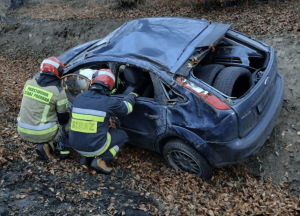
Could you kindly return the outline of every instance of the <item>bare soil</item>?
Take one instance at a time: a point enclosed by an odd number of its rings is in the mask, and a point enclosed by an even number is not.
[[[114,211],[110,206],[119,211],[124,211],[128,215],[145,215],[149,213],[134,209],[131,203],[138,204],[135,208],[144,209],[143,204],[152,204],[146,209],[164,209],[165,202],[156,202],[146,196],[147,191],[139,191],[140,185],[135,185],[131,172],[143,176],[138,170],[138,164],[136,170],[124,162],[134,163],[138,160],[142,164],[151,164],[154,157],[160,166],[151,171],[151,175],[166,170],[174,177],[175,173],[166,168],[166,165],[158,154],[150,153],[144,150],[137,150],[146,156],[136,158],[133,152],[125,148],[126,153],[130,154],[131,159],[124,159],[120,156],[112,165],[122,167],[126,170],[119,182],[117,177],[123,169],[120,169],[112,179],[101,175],[92,175],[89,171],[77,172],[72,176],[73,171],[60,175],[53,174],[48,170],[43,170],[43,166],[50,167],[45,163],[38,161],[36,155],[32,155],[32,165],[28,162],[12,160],[8,160],[7,164],[0,172],[0,215],[11,215],[25,213],[30,215],[61,214],[79,214],[84,215],[88,214],[113,215]],[[287,33],[268,35],[251,35],[256,39],[261,40],[276,50],[278,59],[278,69],[285,79],[285,88],[284,105],[280,116],[272,133],[259,153],[244,164],[250,171],[251,179],[264,180],[258,185],[273,183],[288,195],[287,183],[296,198],[300,193],[300,135],[296,135],[300,128],[299,118],[300,100],[300,87],[297,83],[300,76],[299,72],[300,66],[299,58],[300,56],[299,39],[294,39],[292,35]],[[33,56],[36,71],[29,72],[33,75],[37,70],[38,64],[44,58],[50,56],[58,56],[70,48],[88,41],[102,38],[129,19],[117,20],[88,20],[66,21],[50,20],[42,21],[37,19],[25,18],[21,19],[8,15],[8,24],[0,27],[0,58],[11,59],[23,59],[27,56]],[[230,179],[236,183],[235,190],[240,194],[239,184],[243,183],[239,177],[249,180],[241,166],[216,170],[211,181],[205,184],[210,188],[208,192],[215,187],[212,182],[219,182],[225,188],[224,183],[227,179],[216,180],[217,176],[230,175]],[[163,199],[168,200],[162,193],[167,190],[158,186],[163,184],[156,175],[152,183],[162,195]],[[102,198],[93,199],[93,193],[98,187],[102,188]],[[6,110],[8,106],[0,102],[0,109]],[[4,146],[13,152],[13,143]],[[6,121],[13,121],[14,115],[10,118],[2,116]],[[129,186],[125,187],[121,184],[126,182],[126,175]],[[140,177],[134,176],[135,181],[139,182]],[[206,200],[214,199],[214,192],[210,192],[213,197]],[[11,73],[8,69],[1,73]],[[18,60],[22,63],[29,64],[23,60]],[[1,129],[1,137],[5,131]],[[77,166],[78,160],[72,165]],[[76,185],[80,190],[73,189]],[[19,101],[14,109],[17,110]],[[126,189],[133,188],[132,192]],[[110,185],[115,189],[109,189]],[[87,192],[88,196],[82,195]]]
[[[300,132],[299,114],[300,110],[300,87],[298,83],[300,76],[299,72],[300,68],[300,43],[298,39],[293,39],[290,34],[284,33],[283,34],[265,35],[254,35],[253,37],[263,41],[267,44],[275,49],[277,56],[279,73],[284,77],[285,87],[284,102],[281,114],[272,133],[261,150],[259,151],[257,156],[252,158],[247,164],[252,172],[266,179],[270,177],[277,183],[288,183],[296,196],[300,195]]]

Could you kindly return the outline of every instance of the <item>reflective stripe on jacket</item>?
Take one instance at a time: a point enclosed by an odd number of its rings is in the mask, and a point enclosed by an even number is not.
[[[72,148],[82,155],[89,157],[100,155],[106,151],[110,144],[111,138],[108,132],[109,128],[109,118],[114,117],[130,114],[133,110],[134,100],[135,99],[126,101],[126,99],[123,100],[105,95],[96,90],[91,90],[86,92],[85,92],[78,95],[73,103],[71,129],[69,135],[69,142]]]
[[[18,119],[18,131],[21,137],[25,140],[31,142],[39,143],[46,142],[51,140],[57,136],[58,128],[57,121],[58,123],[57,113],[63,113],[68,112],[68,101],[65,92],[57,86],[51,86],[43,87],[39,86],[35,78],[27,81],[24,87],[22,100],[21,107]]]

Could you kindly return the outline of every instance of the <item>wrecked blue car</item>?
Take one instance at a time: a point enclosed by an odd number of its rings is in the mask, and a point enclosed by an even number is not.
[[[171,167],[194,174],[204,179],[210,177],[214,168],[240,163],[256,153],[262,146],[271,132],[280,113],[283,101],[284,83],[282,76],[278,73],[276,56],[274,50],[263,43],[231,29],[229,24],[212,23],[206,20],[183,18],[166,17],[162,18],[141,18],[126,23],[103,39],[92,41],[73,48],[63,54],[58,58],[66,65],[65,76],[62,80],[62,84],[67,93],[71,108],[75,97],[81,92],[88,90],[89,80],[84,74],[80,74],[82,69],[97,70],[101,68],[110,68],[116,77],[115,92],[110,96],[122,98],[132,91],[139,94],[133,113],[127,116],[120,118],[121,124],[120,128],[126,131],[129,136],[130,143],[144,148],[162,153],[166,161]]]

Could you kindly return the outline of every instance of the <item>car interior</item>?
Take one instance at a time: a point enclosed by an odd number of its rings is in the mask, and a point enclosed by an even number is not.
[[[130,93],[130,92],[134,92],[140,95],[140,97],[153,98],[154,98],[154,89],[151,77],[150,76],[149,72],[146,72],[136,67],[121,65],[118,69],[117,73],[118,75],[118,80],[115,84],[117,88],[117,90],[116,94],[122,94],[126,95]]]
[[[138,93],[140,97],[147,98],[151,99],[154,98],[154,89],[152,80],[150,76],[149,72],[139,68],[131,66],[127,66],[124,64],[118,66],[116,73],[116,79],[114,88],[118,89],[117,90],[114,94],[115,95],[126,95],[132,92]],[[102,63],[94,63],[90,65],[88,65],[82,68],[75,68],[74,72],[71,74],[80,74],[79,69],[88,69],[97,70],[100,68],[105,69],[109,69],[108,63],[104,62],[100,62]],[[69,76],[68,79],[70,79]]]

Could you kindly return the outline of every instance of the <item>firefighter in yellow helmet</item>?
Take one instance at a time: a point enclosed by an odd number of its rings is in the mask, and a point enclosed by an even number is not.
[[[40,144],[36,150],[42,159],[48,160],[55,149],[55,144],[59,137],[59,124],[63,125],[67,123],[69,119],[68,102],[66,94],[60,86],[59,81],[64,72],[64,66],[58,58],[54,57],[46,58],[41,64],[40,71],[40,77],[28,80],[25,85],[23,92],[23,95],[20,112],[18,118],[18,132],[21,138],[27,141]],[[65,159],[69,157],[69,149],[61,149],[61,159]]]

